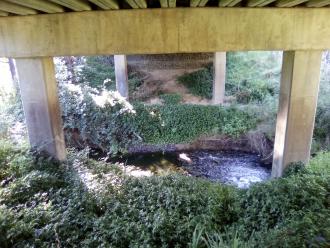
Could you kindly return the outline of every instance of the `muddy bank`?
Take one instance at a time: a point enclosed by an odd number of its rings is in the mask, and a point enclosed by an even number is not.
[[[249,153],[253,153],[259,155],[262,163],[267,164],[272,164],[273,142],[268,139],[265,135],[257,132],[251,132],[237,138],[225,136],[202,137],[195,141],[187,144],[152,145],[144,144],[133,146],[128,149],[128,153],[133,155],[134,154],[162,152],[169,152],[192,151],[200,150],[219,151],[236,151]]]

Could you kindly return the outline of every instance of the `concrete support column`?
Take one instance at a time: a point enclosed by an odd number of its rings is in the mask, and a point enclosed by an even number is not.
[[[214,70],[213,91],[213,96],[212,100],[213,104],[222,104],[224,103],[225,91],[226,69],[226,52],[216,52],[214,55]]]
[[[272,177],[278,177],[282,176],[284,170],[289,163],[294,162],[308,162],[310,155],[310,151],[313,133],[318,94],[320,75],[320,70],[322,51],[291,51],[283,53],[283,59],[279,105],[277,118],[276,131],[272,172]]]
[[[65,144],[60,109],[57,91],[57,86],[55,78],[55,73],[53,60],[50,56],[45,58],[32,58],[16,59],[16,63],[19,79],[19,83],[21,95],[28,131],[29,138],[31,146],[39,150],[45,151],[59,160],[64,160],[66,156]]]
[[[118,92],[124,97],[128,100],[129,96],[128,83],[127,62],[126,55],[114,55],[115,70],[116,82],[116,87]]]

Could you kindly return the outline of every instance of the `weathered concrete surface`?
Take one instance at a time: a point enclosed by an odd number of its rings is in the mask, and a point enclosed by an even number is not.
[[[131,54],[185,53],[196,52],[210,52],[248,50],[323,50],[330,49],[330,27],[329,23],[330,9],[326,8],[170,8],[164,9],[128,10],[112,11],[91,11],[45,15],[1,17],[0,28],[0,57],[72,56],[79,55]]]
[[[126,98],[127,100],[129,97],[128,79],[127,64],[127,60],[125,55],[115,55],[114,58],[115,67],[116,85],[117,90],[120,94],[122,96]]]
[[[31,146],[39,150],[45,151],[60,160],[64,160],[66,158],[66,154],[60,109],[57,92],[57,85],[55,79],[55,74],[53,60],[52,58],[42,58],[38,59],[32,58],[26,58],[24,59],[17,59],[16,64],[19,77],[19,83],[21,95],[28,131],[29,138]]]
[[[213,104],[222,104],[224,103],[225,93],[226,70],[226,52],[218,52],[214,53],[214,70],[213,91],[213,96],[212,100]]]
[[[272,175],[274,177],[280,177],[286,167],[289,163],[298,161],[307,162],[310,156],[310,151],[314,126],[315,115],[317,103],[320,75],[321,55],[321,51],[294,51],[290,52],[284,52],[283,59],[279,107],[277,118]]]
[[[127,61],[129,69],[136,70],[168,70],[193,69],[199,69],[203,68],[207,65],[213,63],[213,53],[181,53],[177,54],[157,54],[135,55],[127,55]]]

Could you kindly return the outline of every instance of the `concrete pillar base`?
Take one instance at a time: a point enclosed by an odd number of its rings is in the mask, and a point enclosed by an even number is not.
[[[308,162],[310,156],[310,152],[314,126],[315,115],[317,104],[320,75],[320,70],[322,51],[291,51],[283,53],[283,59],[280,94],[279,105],[277,118],[276,131],[272,172],[272,177],[281,177],[287,165],[293,162]]]
[[[128,80],[127,63],[126,55],[114,55],[115,70],[116,82],[116,86],[117,90],[120,94],[120,95],[124,97],[128,100],[129,96]]]
[[[57,86],[55,78],[55,73],[53,59],[49,57],[45,58],[32,58],[16,59],[16,64],[19,77],[19,83],[21,95],[26,121],[30,143],[32,147],[46,152],[60,160],[64,160],[66,157],[66,152],[59,102],[57,92]]]
[[[213,96],[212,100],[213,104],[223,104],[224,102],[225,94],[225,90],[226,70],[226,52],[216,52],[214,55],[214,70],[213,91]]]

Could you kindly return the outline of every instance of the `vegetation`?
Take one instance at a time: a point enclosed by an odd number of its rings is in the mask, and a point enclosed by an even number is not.
[[[0,247],[192,247],[330,247],[330,153],[317,151],[329,149],[330,118],[328,93],[330,93],[329,76],[329,57],[325,56],[321,79],[321,91],[316,121],[313,149],[316,155],[306,167],[299,163],[291,165],[283,178],[256,184],[245,190],[178,174],[137,178],[127,175],[124,166],[89,159],[88,149],[77,152],[71,149],[67,162],[62,163],[4,140],[0,140]],[[147,105],[140,102],[129,103],[111,90],[114,84],[113,67],[99,68],[100,58],[88,59],[83,67],[70,71],[69,78],[60,79],[59,90],[67,139],[71,145],[81,148],[88,146],[100,148],[110,153],[124,152],[131,145],[144,143],[161,144],[189,142],[203,135],[220,134],[236,137],[256,127],[264,133],[266,125],[273,127],[276,114],[276,100],[279,88],[278,53],[270,53],[266,55],[257,53],[230,53],[228,57],[227,94],[235,97],[237,105],[230,107],[207,106],[182,104],[178,94],[162,95],[163,104]],[[1,93],[1,136],[7,137],[11,127],[23,118],[21,104],[15,94],[6,95]],[[212,83],[211,66],[204,70],[183,76],[180,80],[193,94],[210,98]],[[138,74],[130,74],[130,90],[139,87],[142,81]],[[193,83],[197,76],[199,84]],[[274,136],[270,131],[269,138]]]
[[[0,150],[0,247],[29,247],[33,246],[44,247],[96,247],[100,246],[109,247],[328,247],[330,243],[330,203],[329,199],[330,185],[329,163],[330,153],[319,154],[308,166],[306,170],[295,170],[284,178],[257,184],[246,190],[241,190],[227,186],[181,175],[153,176],[149,178],[135,178],[125,175],[120,166],[89,160],[85,153],[71,153],[67,162],[62,164],[43,156],[31,153],[25,149],[20,149],[5,141],[1,141]],[[100,187],[89,187],[79,171],[90,170],[95,184]]]
[[[281,68],[281,54],[277,52],[261,53],[263,52],[250,52],[246,53],[240,52],[235,53],[228,53],[227,62],[226,95],[233,96],[235,97],[238,103],[246,104],[250,104],[254,102],[261,103],[265,101],[269,97],[277,96],[279,89],[279,83]]]
[[[78,129],[84,145],[85,143],[95,147],[100,148],[104,151],[112,153],[124,152],[129,146],[143,142],[150,144],[169,144],[182,143],[192,141],[202,135],[213,134],[222,134],[232,136],[238,136],[255,126],[257,121],[254,117],[235,108],[226,108],[215,106],[188,105],[175,103],[176,99],[173,102],[173,96],[169,96],[172,102],[165,105],[145,105],[142,103],[136,103],[132,106],[115,92],[103,90],[101,93],[89,87],[80,87],[72,85],[64,85],[61,91],[60,99],[62,104],[62,109],[67,137],[69,144],[74,144],[74,139],[73,131]],[[168,102],[169,95],[164,97]]]
[[[161,100],[162,100],[165,105],[176,105],[180,103],[181,103],[182,99],[182,96],[180,94],[176,93],[172,94],[163,94],[159,96]]]
[[[17,96],[15,91],[13,92],[0,92],[0,101],[1,99],[0,108],[0,138],[6,138],[10,136],[10,132],[13,127],[17,122],[21,122],[24,120],[24,116],[21,102],[19,98]]]
[[[227,53],[226,89],[226,95],[234,97],[239,104],[250,104],[254,102],[261,103],[268,97],[273,97],[276,93],[278,95],[280,74],[281,69],[280,64],[281,54],[276,52],[265,53],[257,52],[237,52],[233,53]],[[178,81],[187,87],[190,92],[194,95],[210,99],[212,98],[213,70],[212,65],[198,71],[186,74],[178,78]]]
[[[189,91],[191,93],[197,96],[199,96],[204,98],[211,99],[212,98],[213,76],[212,70],[212,66],[208,66],[208,67],[195,72],[185,74],[179,77],[178,76],[178,81],[184,85]]]

